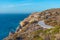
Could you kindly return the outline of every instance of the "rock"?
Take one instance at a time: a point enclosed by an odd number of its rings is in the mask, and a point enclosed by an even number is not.
[[[20,24],[22,27],[29,23],[28,21],[24,21],[20,22]]]
[[[29,23],[36,23],[38,21],[34,18],[30,20]]]
[[[57,9],[49,9],[41,12],[36,12],[36,13],[34,13],[29,16],[22,21],[21,21],[19,27],[17,28],[17,31],[16,30],[14,34],[10,34],[8,35],[9,36],[4,39],[4,40],[60,40],[60,8],[57,8]],[[44,20],[44,23],[39,23]],[[52,28],[48,28],[48,26]],[[42,24],[44,27],[42,27]],[[47,25],[49,25],[47,26]],[[45,28],[44,27],[45,27]]]

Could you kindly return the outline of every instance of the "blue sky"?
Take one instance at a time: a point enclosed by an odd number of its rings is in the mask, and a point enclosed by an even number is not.
[[[60,0],[0,0],[0,13],[28,13],[37,12],[48,9],[53,8],[60,8]]]

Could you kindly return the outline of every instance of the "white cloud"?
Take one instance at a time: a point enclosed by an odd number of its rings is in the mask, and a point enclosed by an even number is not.
[[[32,5],[32,3],[26,3],[22,4],[18,4],[18,6],[23,6]]]
[[[9,8],[18,7],[23,6],[32,5],[32,3],[23,3],[19,4],[12,4],[4,5],[0,5],[0,8]]]
[[[15,7],[15,5],[8,5],[7,7],[11,8],[9,7]]]
[[[15,7],[15,5],[2,5],[1,8],[10,8]]]

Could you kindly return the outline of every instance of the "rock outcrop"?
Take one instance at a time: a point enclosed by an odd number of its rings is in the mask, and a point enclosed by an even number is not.
[[[60,40],[60,8],[57,8],[57,9],[49,9],[41,12],[37,12],[30,15],[29,17],[26,18],[22,22],[21,21],[19,27],[17,29],[15,33],[10,33],[8,36],[8,37],[4,38],[4,40]],[[39,23],[41,21],[44,20],[44,22],[43,23]],[[41,26],[41,25],[43,25]],[[47,25],[48,25],[48,26]],[[47,26],[47,27],[46,26]],[[49,28],[48,28],[49,27]]]

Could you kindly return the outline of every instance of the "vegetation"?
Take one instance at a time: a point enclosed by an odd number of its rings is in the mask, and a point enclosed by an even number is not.
[[[49,36],[50,40],[55,40],[55,34],[57,34],[60,33],[60,26],[55,26],[55,28],[47,29],[46,30],[37,30],[37,31],[35,31],[32,34],[34,34],[35,36],[33,37],[33,40],[42,40],[45,39],[46,36],[48,38]],[[42,33],[42,34],[41,33]],[[40,34],[41,34],[41,35]],[[47,36],[48,35],[48,36]],[[43,37],[42,37],[43,36]]]
[[[10,35],[5,39],[7,40],[12,40],[10,39],[15,40],[21,40],[19,39],[26,40],[60,40],[60,18],[59,20],[60,16],[60,10],[59,12],[60,9],[52,9],[48,10],[44,10],[46,11],[36,13],[31,15],[26,19],[21,22],[20,25],[22,28],[17,32],[15,32],[12,36]],[[53,26],[53,27],[49,29],[47,27],[46,29],[42,27],[40,26],[42,25],[37,25],[39,21],[41,21],[44,20],[45,24],[52,26]]]

